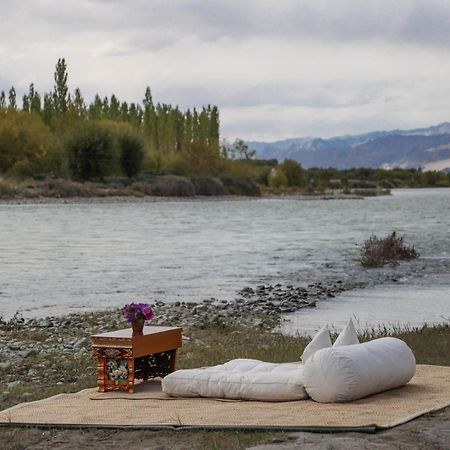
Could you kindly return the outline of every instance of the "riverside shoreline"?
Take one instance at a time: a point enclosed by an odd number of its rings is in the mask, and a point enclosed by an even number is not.
[[[367,197],[361,195],[334,193],[312,194],[309,195],[296,193],[282,193],[278,194],[263,194],[259,196],[227,195],[213,196],[205,196],[197,195],[193,197],[171,196],[118,196],[120,195],[81,197],[80,196],[66,197],[46,197],[42,196],[38,197],[0,197],[0,204],[10,205],[47,204],[74,204],[105,203],[148,203],[165,202],[208,201],[212,202],[223,201],[239,201],[269,199],[289,199],[302,201],[323,200],[362,200]]]

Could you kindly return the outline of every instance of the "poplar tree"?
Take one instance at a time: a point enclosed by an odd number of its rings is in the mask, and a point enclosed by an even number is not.
[[[41,111],[41,98],[39,94],[35,91],[34,85],[32,82],[29,87],[28,100],[30,106],[30,110],[31,112],[40,113]]]
[[[52,95],[48,93],[44,94],[44,100],[42,114],[43,121],[49,126],[53,118],[54,110]]]
[[[79,88],[76,88],[74,92],[74,98],[72,104],[71,102],[71,107],[77,117],[84,118],[86,115],[86,105],[83,97]]]
[[[26,112],[30,112],[30,106],[29,99],[27,95],[23,95],[22,100],[22,110]]]
[[[9,109],[14,110],[18,109],[17,108],[16,97],[16,92],[14,87],[11,87],[10,91],[9,92],[9,106],[8,104]]]
[[[0,96],[0,110],[2,110],[6,108],[6,103],[5,92],[3,91],[1,91]]]
[[[120,120],[120,103],[115,95],[113,94],[110,99],[109,106],[109,118],[112,120],[116,121]]]
[[[56,66],[54,76],[55,83],[54,87],[53,96],[53,102],[55,111],[59,113],[63,114],[67,111],[69,102],[68,87],[67,82],[68,76],[66,63],[64,58],[59,58]]]

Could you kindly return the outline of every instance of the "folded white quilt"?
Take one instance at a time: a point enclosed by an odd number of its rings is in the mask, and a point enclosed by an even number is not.
[[[178,370],[162,379],[162,390],[169,395],[177,397],[207,397],[267,401],[291,401],[309,398],[303,386],[303,365],[294,363],[270,363],[249,359],[235,359],[221,365],[203,368]]]

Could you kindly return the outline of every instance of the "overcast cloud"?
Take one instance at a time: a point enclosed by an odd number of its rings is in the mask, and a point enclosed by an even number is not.
[[[155,101],[177,104],[184,108],[210,103],[218,105],[221,113],[222,135],[228,138],[271,140],[299,136],[326,136],[382,129],[419,127],[450,120],[450,2],[445,0],[221,0],[64,0],[0,0],[0,90],[8,91],[12,84],[21,95],[32,81],[41,93],[52,89],[54,65],[59,57],[65,57],[68,64],[71,91],[78,87],[89,101],[98,92],[102,97],[114,93],[122,100],[141,101],[146,85],[151,87]]]

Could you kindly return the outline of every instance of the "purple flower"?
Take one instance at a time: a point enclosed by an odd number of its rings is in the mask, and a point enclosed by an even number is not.
[[[151,320],[154,316],[154,312],[152,308],[148,304],[142,303],[132,303],[124,306],[121,310],[122,314],[128,322],[132,322],[138,319]]]

